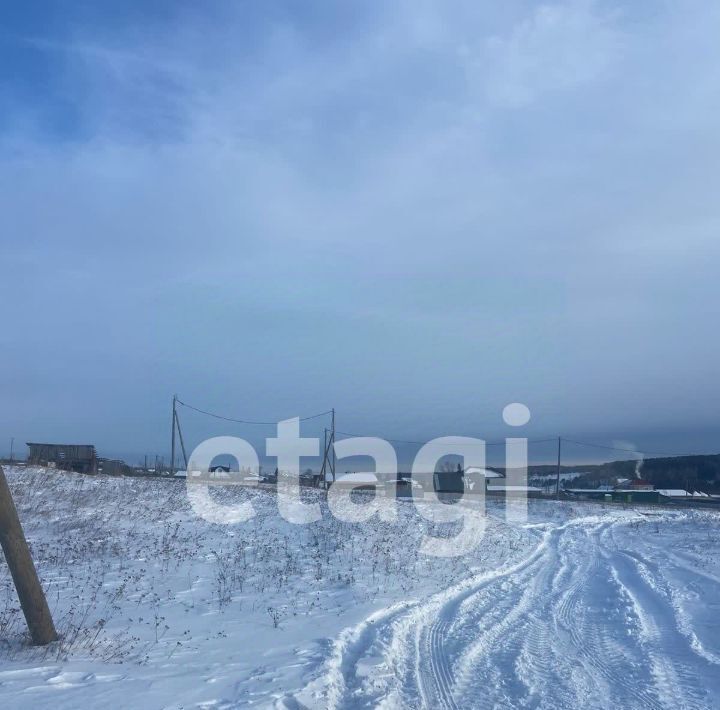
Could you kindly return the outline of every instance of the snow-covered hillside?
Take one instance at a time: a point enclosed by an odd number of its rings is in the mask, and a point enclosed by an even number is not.
[[[508,525],[497,502],[488,502],[488,529],[471,555],[434,559],[419,553],[421,535],[429,528],[409,501],[400,502],[398,521],[351,524],[335,520],[324,505],[321,522],[299,526],[281,519],[272,492],[231,488],[214,492],[225,499],[251,499],[258,515],[244,524],[214,525],[194,516],[182,482],[142,479],[95,478],[40,470],[8,470],[7,474],[63,640],[45,650],[27,647],[23,619],[5,566],[0,564],[0,702],[5,709],[33,706],[117,708],[354,707],[669,707],[710,708],[720,706],[720,519],[713,513],[635,510],[531,500],[529,524]]]

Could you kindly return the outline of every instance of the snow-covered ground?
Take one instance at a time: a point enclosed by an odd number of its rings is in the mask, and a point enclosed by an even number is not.
[[[24,625],[5,565],[0,563],[0,707],[149,708],[326,707],[461,708],[720,708],[720,516],[716,513],[530,501],[530,522],[507,524],[499,501],[488,501],[488,528],[470,555],[437,559],[420,554],[420,537],[431,528],[408,500],[398,504],[398,521],[351,524],[333,519],[324,502],[321,522],[299,526],[281,519],[272,492],[231,487],[213,492],[223,500],[252,500],[257,516],[245,523],[217,526],[194,516],[182,482],[88,477],[45,470],[6,470],[62,639],[44,650],[27,646]],[[306,491],[314,499],[322,500],[321,492]]]

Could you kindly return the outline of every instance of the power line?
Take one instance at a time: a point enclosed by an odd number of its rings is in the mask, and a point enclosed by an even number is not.
[[[563,441],[577,445],[611,451],[615,451],[644,456],[672,457],[695,456],[700,454],[672,454],[665,452],[643,451],[636,449],[598,444],[561,437]],[[201,409],[177,399],[177,404],[203,415],[227,422],[250,425],[267,426],[275,426],[278,421],[260,421],[230,417]],[[422,446],[428,442],[426,441],[397,439],[397,438],[380,437],[386,441],[399,444],[404,444]],[[301,422],[333,415],[333,409],[298,418]],[[556,436],[537,439],[527,439],[528,444],[538,444],[558,441]],[[348,437],[366,437],[369,435],[348,432],[337,430],[337,434]],[[486,442],[477,445],[490,446],[504,446],[506,442],[504,441]]]
[[[379,437],[388,442],[423,446],[429,442],[426,441],[405,440],[385,437]],[[338,430],[336,433],[347,437],[364,438],[368,438],[368,435],[348,432]],[[478,445],[489,446],[503,446],[507,443],[504,441],[490,442],[478,442]],[[527,443],[543,443],[552,441],[556,441],[556,438],[545,438],[543,439],[529,439]]]
[[[272,426],[276,425],[277,421],[268,422],[242,419],[229,417],[201,409],[188,404],[178,399],[176,403],[196,412],[217,419],[229,422],[242,424]],[[300,421],[306,421],[326,416],[330,416],[333,410],[328,410],[323,412],[299,418]]]
[[[584,446],[613,451],[617,451],[644,456],[675,457],[697,456],[702,454],[672,454],[665,452],[642,451],[637,449],[618,447],[598,444],[570,439],[564,437],[560,437],[563,442]],[[422,446],[428,441],[409,440],[382,437],[387,442]],[[533,444],[539,444],[559,441],[557,437],[546,437],[548,438],[528,439],[526,443]],[[337,434],[349,437],[366,437],[369,435],[347,432],[338,430]],[[483,442],[482,445],[487,446],[503,446],[507,443],[504,441],[487,442]]]
[[[696,456],[702,454],[672,454],[665,452],[642,451],[635,449],[611,446],[579,441],[570,439],[563,437],[562,441],[575,444],[577,445],[614,451],[621,451],[627,453],[631,453],[644,456],[648,455],[673,458],[677,457]]]

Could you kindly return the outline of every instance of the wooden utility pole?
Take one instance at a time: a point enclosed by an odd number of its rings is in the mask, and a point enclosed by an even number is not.
[[[557,463],[556,489],[556,498],[559,499],[560,495],[560,485],[561,463],[561,437],[558,437]]]
[[[176,404],[177,396],[175,394],[172,401],[172,428],[171,451],[171,465],[170,463],[171,476],[174,476],[175,456],[175,441],[176,419]]]
[[[327,473],[329,469],[328,462],[329,443],[328,436],[328,430],[326,427],[324,430],[323,457],[323,459],[320,473],[322,481],[322,485],[324,489],[328,489]]]
[[[44,592],[41,585],[30,553],[2,466],[0,466],[0,541],[32,639],[34,645],[45,645],[58,639]]]
[[[185,468],[187,469],[188,465],[188,461],[185,447],[180,424],[179,416],[175,408],[175,416],[174,414],[175,423],[183,457]],[[173,473],[174,476],[174,470]]]
[[[331,434],[332,456],[331,463],[331,467],[333,482],[335,482],[336,478],[336,463],[335,440],[335,410],[333,407],[332,411]]]

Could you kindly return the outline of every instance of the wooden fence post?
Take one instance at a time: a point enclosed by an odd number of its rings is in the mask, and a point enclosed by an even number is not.
[[[15,585],[24,615],[34,644],[45,645],[58,639],[44,592],[40,583],[20,522],[2,466],[0,466],[0,542]]]

